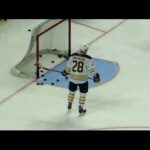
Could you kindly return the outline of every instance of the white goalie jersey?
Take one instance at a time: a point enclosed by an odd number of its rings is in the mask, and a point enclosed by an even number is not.
[[[70,81],[76,84],[80,84],[85,83],[88,79],[88,74],[90,73],[94,76],[96,73],[96,69],[93,61],[91,57],[87,55],[81,55],[77,53],[75,53],[71,55],[68,61],[67,65],[66,72],[70,74]]]

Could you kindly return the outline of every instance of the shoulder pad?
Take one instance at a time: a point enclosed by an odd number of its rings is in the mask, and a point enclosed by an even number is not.
[[[88,55],[81,55],[78,53],[74,53],[70,56],[79,56],[84,57],[90,59],[92,59],[92,57]]]
[[[70,56],[79,56],[79,54],[78,53],[74,53]]]
[[[92,57],[88,55],[83,55],[83,57],[85,57],[89,59],[92,59]]]

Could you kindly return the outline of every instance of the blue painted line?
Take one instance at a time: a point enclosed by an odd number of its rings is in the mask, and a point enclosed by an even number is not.
[[[97,72],[100,74],[101,82],[97,84],[94,83],[92,79],[89,79],[89,88],[92,88],[96,86],[100,86],[100,85],[105,83],[113,79],[117,74],[119,70],[118,64],[115,62],[113,62],[105,60],[94,58],[93,59],[93,60],[95,64]],[[44,75],[45,76],[40,78],[36,81],[39,83],[49,84],[52,85],[65,88],[68,88],[69,80],[69,79],[61,75],[61,73],[53,71],[49,71]],[[53,68],[55,70],[61,71],[65,68],[67,61],[67,59],[60,64]],[[92,75],[89,75],[90,78],[92,78]]]

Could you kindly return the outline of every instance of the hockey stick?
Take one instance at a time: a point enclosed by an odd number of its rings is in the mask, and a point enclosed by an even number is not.
[[[42,67],[40,68],[48,71],[52,71],[60,73],[61,73],[63,72],[53,69],[47,68],[43,66],[40,64],[39,63],[39,67]],[[93,78],[89,77],[87,78],[93,80]]]
[[[54,69],[51,69],[43,67],[41,68],[48,71],[52,71],[60,73],[62,72]]]
[[[41,64],[39,64],[39,66],[40,68],[48,71],[52,71],[60,73],[62,72],[54,69],[52,69],[45,67]]]

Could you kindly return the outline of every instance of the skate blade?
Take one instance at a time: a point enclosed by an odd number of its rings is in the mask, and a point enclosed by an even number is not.
[[[86,113],[87,112],[83,113],[80,113],[79,116],[80,117],[85,115]]]
[[[71,111],[71,109],[69,109],[68,108],[67,113],[70,113]]]

